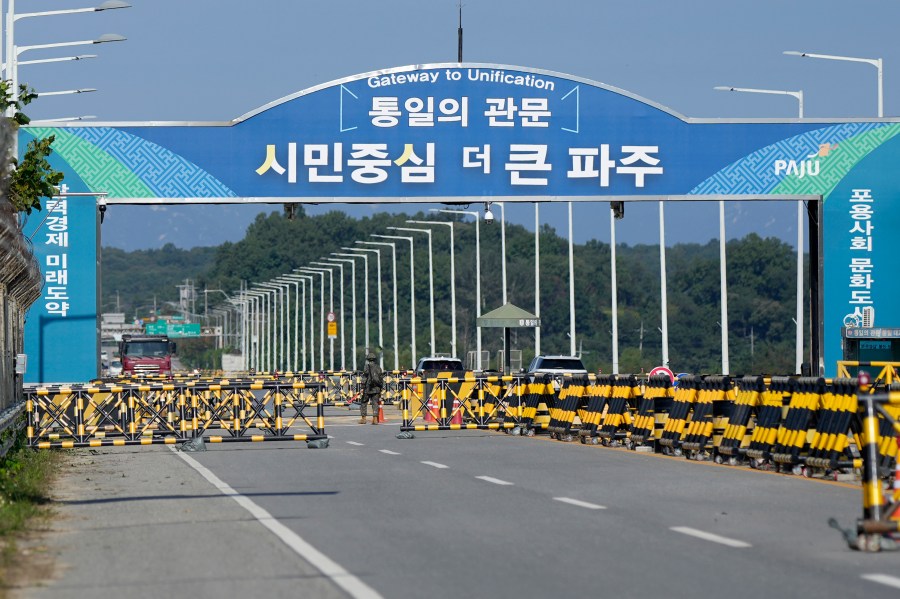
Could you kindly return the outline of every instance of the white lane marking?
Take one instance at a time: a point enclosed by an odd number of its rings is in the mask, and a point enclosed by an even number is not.
[[[495,478],[488,476],[478,476],[474,478],[476,478],[488,482],[499,485],[514,485],[514,483],[505,481]]]
[[[390,450],[382,449],[381,448],[380,452],[389,455],[401,455],[401,453],[395,452]]]
[[[350,445],[359,446],[364,446],[364,444],[362,443],[351,441],[350,441],[345,442]]]
[[[884,574],[872,573],[874,574],[865,574],[861,575],[861,578],[891,587],[900,589],[900,578]]]
[[[589,509],[600,510],[606,509],[605,506],[595,504],[579,500],[565,497],[554,497],[553,499],[557,501]]]
[[[170,447],[175,453],[223,494],[232,498],[266,528],[282,541],[298,555],[319,570],[324,575],[354,598],[365,599],[383,599],[381,595],[310,544],[295,532],[284,525],[247,497],[238,493],[209,470],[191,457]]]
[[[445,469],[449,467],[446,465],[434,462],[428,461],[423,461],[420,463],[427,465],[440,469]]]
[[[750,544],[742,541],[725,537],[688,527],[671,527],[670,530],[705,540],[736,548],[747,548],[752,546]]]

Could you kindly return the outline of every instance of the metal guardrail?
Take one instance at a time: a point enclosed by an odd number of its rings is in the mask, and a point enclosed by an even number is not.
[[[16,440],[18,429],[24,426],[24,421],[20,418],[24,411],[25,407],[25,401],[13,405],[0,413],[0,459],[3,458],[14,444]]]

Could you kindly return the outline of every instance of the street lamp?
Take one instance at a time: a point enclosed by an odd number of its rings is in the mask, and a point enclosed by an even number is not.
[[[480,231],[479,227],[480,213],[473,211],[456,210],[444,209],[435,209],[434,211],[451,214],[466,214],[475,217],[476,238],[476,317],[481,317],[481,278],[480,255]],[[481,358],[482,356],[482,341],[481,328],[476,325],[476,370],[482,370]]]
[[[397,227],[388,226],[387,229],[399,231],[427,233],[428,239],[429,263],[429,289],[430,311],[430,354],[435,355],[437,350],[436,346],[435,331],[434,302],[434,283],[433,260],[432,230],[428,229]]]
[[[311,275],[292,273],[283,275],[281,277],[302,279],[304,283],[304,296],[305,294],[305,285],[309,284],[309,341],[310,371],[315,371],[315,348],[314,307],[314,277]],[[303,369],[306,370],[306,357],[304,354],[303,365]],[[306,347],[304,338],[304,348]],[[320,357],[320,362],[324,358]]]
[[[345,356],[346,346],[344,332],[344,277],[343,264],[336,264],[327,262],[311,262],[311,264],[318,265],[329,269],[340,268],[340,286],[339,303],[341,316],[340,323],[340,329],[339,334],[341,349],[341,371],[346,371],[346,363]],[[333,281],[332,275],[333,271],[329,270],[331,280]],[[323,260],[327,260],[325,257]]]
[[[796,91],[774,90],[767,89],[745,88],[725,86],[717,86],[712,89],[719,91],[740,92],[779,95],[787,95],[797,98],[799,105],[799,118],[804,118],[804,113],[803,107],[804,105],[804,98],[802,90]]]
[[[287,275],[283,275],[273,279],[280,283],[293,284],[295,289],[294,314],[293,321],[294,330],[293,357],[290,370],[294,372],[298,371],[298,352],[300,348],[300,342],[299,327],[305,320],[305,309],[304,300],[301,300],[301,291],[300,289],[302,281],[297,278],[292,278]],[[299,313],[301,306],[304,310],[304,314],[301,321]],[[303,334],[303,352],[305,352],[305,328]],[[290,316],[290,297],[288,293],[288,313]],[[302,291],[305,297],[305,284]]]
[[[288,365],[290,352],[290,337],[287,333],[287,322],[285,306],[290,306],[290,283],[276,280],[259,284],[270,288],[276,289],[278,294],[275,306],[276,325],[273,337],[276,353],[275,368],[282,370],[290,370]]]
[[[324,270],[315,270],[307,268],[299,268],[294,271],[310,275],[318,275],[320,278],[320,319],[319,352],[319,371],[325,371],[324,358],[324,340],[326,335],[325,328],[325,305],[324,282],[325,275]],[[311,325],[313,318],[311,315]],[[314,363],[312,368],[315,369]]]
[[[455,281],[454,230],[454,221],[427,221],[407,220],[406,222],[412,224],[417,224],[429,226],[434,224],[439,225],[445,225],[450,227],[450,270],[451,304],[451,347],[453,357],[459,357],[457,350],[456,300]],[[429,209],[433,212],[437,209]]]
[[[351,351],[353,371],[357,371],[357,337],[356,320],[357,316],[356,309],[356,286],[355,261],[350,259],[342,258],[331,258],[328,260],[335,263],[350,264],[351,268],[351,303],[352,311],[351,318],[352,326]],[[344,324],[343,309],[342,306],[342,328]],[[339,256],[339,253],[332,252],[331,256]],[[343,268],[342,270],[342,288],[343,286]]]
[[[280,354],[282,353],[282,348],[279,343],[279,329],[281,328],[279,324],[279,307],[282,297],[282,288],[273,284],[261,282],[263,283],[255,283],[256,287],[269,290],[272,296],[269,305],[268,311],[271,315],[270,325],[268,330],[270,336],[268,340],[269,346],[269,370],[273,371],[279,369]]]
[[[320,274],[322,278],[321,284],[322,304],[322,320],[320,325],[322,333],[320,340],[321,346],[321,353],[324,354],[325,322],[324,305],[325,301],[324,297],[324,280],[326,271],[329,276],[329,306],[328,311],[333,314],[334,310],[333,303],[333,272],[331,269],[308,267],[296,269],[301,272],[310,272]],[[329,355],[329,370],[334,371],[334,338],[329,336],[329,344],[330,348]],[[324,371],[324,364],[322,368]]]
[[[394,371],[399,370],[399,355],[398,332],[398,319],[399,317],[398,310],[397,279],[396,242],[385,242],[357,241],[357,243],[371,245],[390,246],[392,251],[393,296],[393,337],[394,359]]]
[[[88,93],[98,91],[94,88],[84,88],[80,89],[64,90],[59,91],[43,92],[36,92],[35,95],[39,97],[49,96],[77,94]]]
[[[804,226],[803,202],[797,201],[797,299],[795,323],[796,327],[796,354],[795,365],[797,374],[801,371],[803,356],[803,247]],[[796,96],[799,101],[799,118],[803,118],[803,92],[783,92],[775,90],[752,90],[740,88],[730,88],[716,87],[717,90],[743,91],[755,91],[759,93],[780,93]],[[720,227],[724,233],[724,202],[720,202]],[[825,55],[808,55],[795,52],[784,52],[788,54],[825,58]],[[724,260],[724,239],[720,239],[722,259]],[[727,354],[727,342],[723,337],[723,346]],[[858,59],[865,62],[871,62],[867,59]],[[879,74],[881,60],[878,59]],[[722,317],[724,323],[726,317],[723,313]]]
[[[30,45],[18,47],[10,44],[11,40],[11,35],[8,40],[7,63],[7,69],[11,86],[11,102],[14,103],[18,101],[19,97],[17,68],[18,62],[18,56],[27,51],[31,50],[96,44],[123,41],[127,38],[118,34],[105,34],[96,39],[44,44]],[[33,13],[31,16],[42,14],[43,13]],[[13,106],[10,110],[14,110]]]
[[[367,248],[357,248],[361,252],[374,252],[376,255],[376,270],[378,313],[378,346],[380,351],[379,358],[380,368],[384,367],[383,347],[384,343],[383,338],[383,317],[382,294],[382,281],[380,257],[381,253],[379,249]],[[359,240],[354,243],[361,243]]]
[[[411,338],[411,356],[412,368],[415,368],[417,358],[416,341],[415,301],[415,286],[414,253],[414,238],[411,236],[397,236],[373,234],[371,236],[376,238],[404,240],[408,241],[410,245],[410,296]]]
[[[808,58],[814,58],[865,63],[875,66],[877,70],[878,117],[882,119],[883,115],[883,62],[881,58],[875,59],[852,57],[801,52],[795,51],[784,51],[783,54]]]
[[[342,247],[341,249],[352,253],[336,253],[335,255],[347,258],[362,258],[364,261],[364,324],[365,346],[367,352],[370,347],[369,312],[369,289],[368,280],[369,282],[368,253],[362,252],[359,248],[351,247]]]

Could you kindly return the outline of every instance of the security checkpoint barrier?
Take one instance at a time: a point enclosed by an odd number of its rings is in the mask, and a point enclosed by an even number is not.
[[[844,468],[859,467],[860,463],[850,453],[850,432],[859,433],[857,414],[858,410],[858,402],[857,398],[858,380],[841,378],[832,382],[821,397],[815,419],[816,425],[814,434],[808,444],[807,455],[800,458],[806,467],[824,470],[829,472]]]
[[[548,430],[550,421],[550,410],[556,407],[556,391],[553,386],[552,378],[548,375],[537,377],[526,385],[526,392],[521,423],[523,427],[522,432],[527,436],[533,436],[538,431]]]
[[[753,416],[760,406],[766,385],[764,377],[747,375],[737,381],[738,388],[733,408],[720,442],[716,446],[715,462],[721,463],[727,459],[730,465],[736,465],[741,459],[752,438],[751,424]]]
[[[722,438],[728,417],[733,407],[735,394],[731,378],[727,376],[710,375],[702,378],[689,421],[684,428],[680,437],[680,446],[683,452],[690,452],[690,456],[700,460],[706,458]]]
[[[678,386],[673,395],[672,406],[667,418],[661,435],[658,441],[663,453],[681,455],[681,436],[686,426],[698,394],[699,389],[702,379],[693,375],[681,376],[678,382]]]
[[[880,470],[882,458],[880,446],[884,437],[881,424],[887,423],[891,431],[891,440],[896,447],[900,447],[900,423],[897,416],[900,411],[900,391],[892,390],[880,393],[870,394],[865,386],[861,386],[857,397],[858,403],[857,417],[860,423],[860,450],[862,465],[862,518],[857,520],[855,529],[842,529],[833,517],[829,522],[830,526],[841,531],[849,548],[869,552],[900,549],[900,490],[896,486],[890,497],[883,489]]]
[[[632,424],[630,440],[633,447],[646,446],[654,447],[661,436],[670,411],[675,391],[671,378],[665,374],[648,376],[648,378]]]
[[[900,363],[896,362],[878,361],[838,361],[836,378],[854,378],[861,369],[865,369],[870,375],[873,375],[873,368],[876,373],[869,386],[869,390],[873,392],[878,389],[887,390],[894,384],[900,380],[900,374],[898,374],[898,368],[900,368]]]
[[[573,425],[578,412],[582,406],[589,380],[588,376],[582,376],[564,375],[557,399],[556,405],[550,412],[550,421],[547,429],[551,437],[570,442],[573,438]]]
[[[579,416],[582,422],[582,427],[579,432],[581,443],[599,444],[598,432],[608,403],[612,396],[617,375],[596,375],[588,391],[588,399]]]
[[[159,384],[90,386],[86,385],[31,387],[25,389],[27,424],[27,446],[37,449],[164,444],[177,444],[191,441],[224,442],[305,441],[318,447],[328,444],[324,428],[324,387],[318,383],[274,381],[232,382],[223,380],[218,383],[178,382]],[[311,433],[297,434],[290,429],[304,424]],[[221,430],[226,434],[203,436],[213,430]],[[305,415],[311,406],[317,414],[313,417]],[[316,398],[311,403],[310,394]]]
[[[410,438],[409,434],[413,432],[448,430],[501,430],[520,429],[523,425],[525,383],[521,377],[476,375],[468,373],[462,378],[448,377],[400,379],[402,393],[401,408],[403,422],[401,426],[401,438]],[[428,397],[420,396],[424,389],[428,389]],[[416,419],[426,420],[430,422],[415,424]]]
[[[771,378],[768,388],[763,392],[757,412],[756,421],[746,453],[752,467],[765,467],[771,456],[771,452],[777,439],[778,432],[781,425],[785,402],[789,403],[796,387],[796,379],[780,376]]]
[[[636,405],[641,393],[636,377],[632,374],[617,376],[612,388],[612,394],[607,403],[607,408],[597,432],[602,444],[613,444],[625,439],[633,422],[631,411]]]
[[[801,465],[803,461],[801,455],[805,450],[809,439],[812,420],[822,400],[825,390],[825,382],[824,378],[802,377],[796,380],[796,388],[793,393],[786,413],[778,430],[774,446],[771,450],[771,458],[773,462],[780,465],[793,467]]]

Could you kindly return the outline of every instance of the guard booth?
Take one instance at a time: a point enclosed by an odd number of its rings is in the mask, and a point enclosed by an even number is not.
[[[876,376],[881,369],[887,365],[900,366],[900,327],[841,327],[843,364],[849,376],[856,377],[860,369],[869,366],[870,375]]]

